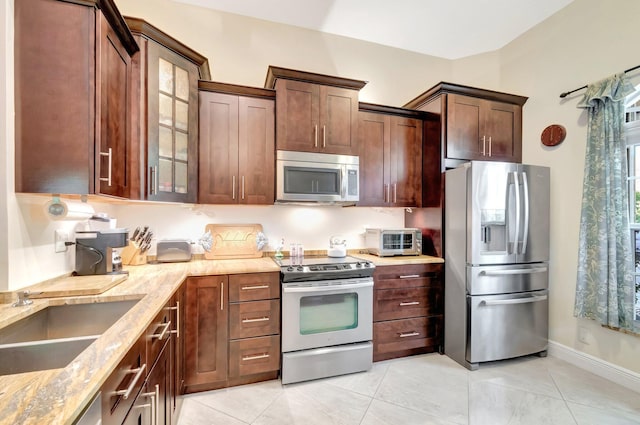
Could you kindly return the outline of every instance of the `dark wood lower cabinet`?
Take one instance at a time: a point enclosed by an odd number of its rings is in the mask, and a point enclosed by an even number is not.
[[[224,386],[227,376],[228,308],[227,303],[228,295],[228,276],[217,276],[189,277],[186,283],[185,364],[185,393],[214,388],[217,384]]]
[[[444,266],[440,263],[393,266],[378,266],[374,274],[374,320],[373,329],[374,361],[383,360],[417,354],[440,351],[443,344],[443,316],[444,294],[442,274]]]
[[[185,392],[189,393],[214,389],[277,378],[280,364],[280,296],[279,273],[256,273],[219,276],[191,277],[187,279],[186,293],[185,364]]]

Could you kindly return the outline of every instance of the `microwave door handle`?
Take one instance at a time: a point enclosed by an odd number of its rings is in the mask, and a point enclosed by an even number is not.
[[[345,200],[347,193],[347,167],[342,165],[341,170],[341,198]]]
[[[522,172],[523,196],[524,211],[523,228],[522,245],[521,250],[521,254],[525,254],[528,240],[529,228],[529,217],[530,213],[529,202],[529,194],[527,176],[526,172]]]

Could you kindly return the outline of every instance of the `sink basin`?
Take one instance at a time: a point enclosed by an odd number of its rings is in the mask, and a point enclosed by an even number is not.
[[[138,302],[138,300],[50,306],[0,330],[0,375],[4,375],[60,368],[67,365]]]
[[[111,326],[139,301],[137,300],[79,304],[72,304],[57,306],[50,306],[0,330],[0,345],[24,342],[88,336],[99,336]]]
[[[23,343],[0,345],[0,375],[8,375],[28,372],[62,368],[66,366],[95,340],[98,336],[84,337],[52,340],[34,341]]]

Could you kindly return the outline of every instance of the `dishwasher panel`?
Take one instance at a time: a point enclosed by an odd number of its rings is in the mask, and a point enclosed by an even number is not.
[[[548,290],[534,291],[500,295],[480,296],[467,296],[467,303],[469,323],[467,331],[466,361],[472,365],[481,362],[491,361],[521,356],[547,350],[548,340]]]

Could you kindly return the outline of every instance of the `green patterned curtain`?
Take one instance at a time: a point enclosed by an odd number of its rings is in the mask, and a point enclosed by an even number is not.
[[[586,94],[577,107],[588,109],[588,134],[585,163],[579,245],[579,255],[574,316],[595,320],[604,325],[633,331],[634,305],[634,261],[629,228],[629,217],[626,150],[624,138],[624,97],[633,92],[634,88],[622,73],[609,78],[588,86]]]

